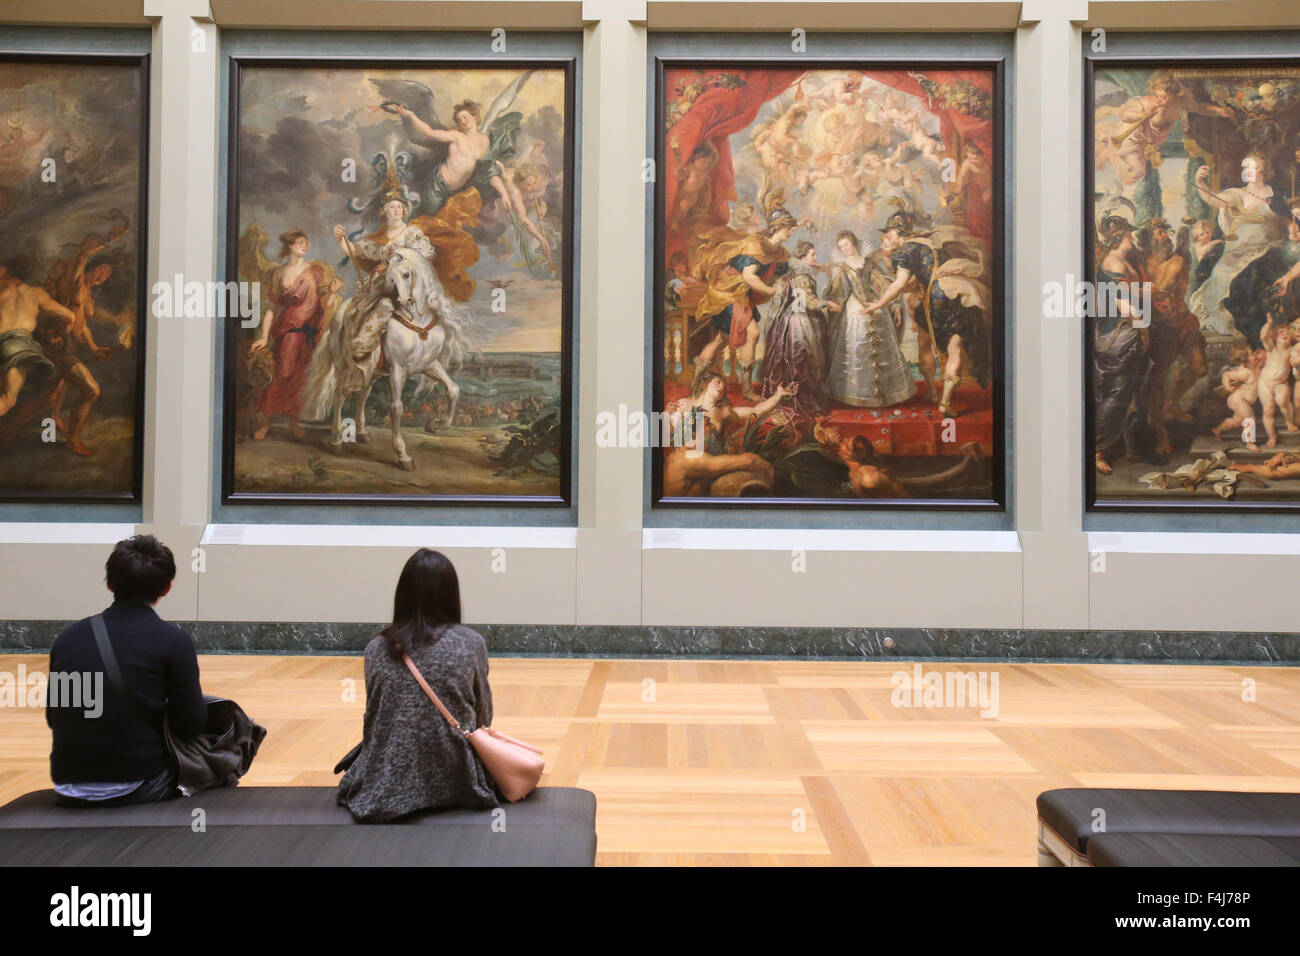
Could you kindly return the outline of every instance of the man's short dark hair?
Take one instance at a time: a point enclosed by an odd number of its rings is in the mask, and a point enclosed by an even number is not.
[[[106,564],[107,584],[117,599],[129,603],[152,605],[166,592],[177,572],[172,551],[152,535],[138,535],[118,542]]]

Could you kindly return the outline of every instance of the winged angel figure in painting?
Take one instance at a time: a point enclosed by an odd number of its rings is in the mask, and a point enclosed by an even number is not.
[[[550,242],[529,215],[518,187],[506,175],[505,164],[514,157],[522,116],[519,111],[506,112],[534,71],[526,71],[508,85],[494,100],[485,113],[477,102],[465,100],[452,108],[453,126],[448,126],[438,116],[433,92],[417,81],[402,79],[371,79],[385,100],[380,107],[399,116],[412,142],[430,149],[437,167],[421,190],[422,213],[436,217],[454,196],[475,188],[485,204],[494,196],[511,215],[517,229],[523,229],[536,240],[551,272],[555,271]],[[529,257],[531,245],[519,236],[519,247]]]

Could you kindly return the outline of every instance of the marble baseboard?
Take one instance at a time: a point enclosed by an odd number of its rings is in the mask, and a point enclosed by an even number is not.
[[[1046,661],[1144,661],[1194,663],[1234,662],[1300,664],[1300,634],[1272,633],[1038,630],[686,627],[474,625],[486,639],[492,653],[499,656],[765,658],[854,659],[972,659]],[[360,653],[382,625],[345,623],[176,622],[194,637],[200,653],[347,654]],[[45,652],[67,622],[41,621],[0,621],[0,652]]]

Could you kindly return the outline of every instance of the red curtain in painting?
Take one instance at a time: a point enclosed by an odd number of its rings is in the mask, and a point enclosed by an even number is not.
[[[803,74],[804,70],[726,69],[708,71],[703,78],[693,70],[669,70],[666,77],[666,99],[670,106],[681,99],[678,88],[711,76],[724,75],[737,77],[741,82],[736,88],[713,87],[699,94],[690,107],[666,132],[665,207],[668,223],[673,221],[682,169],[698,146],[708,143],[719,159],[710,176],[710,219],[714,225],[725,225],[729,219],[729,202],[737,199],[729,137],[750,125],[763,105],[793,85]],[[683,247],[686,238],[669,227],[667,235],[667,254]]]

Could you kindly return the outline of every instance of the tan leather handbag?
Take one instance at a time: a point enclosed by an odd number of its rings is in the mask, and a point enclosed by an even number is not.
[[[483,727],[467,733],[443,704],[424,678],[409,655],[403,654],[404,662],[426,694],[454,729],[466,737],[477,753],[486,770],[507,800],[512,803],[524,798],[537,788],[545,766],[541,750],[488,727]]]

